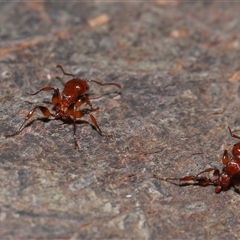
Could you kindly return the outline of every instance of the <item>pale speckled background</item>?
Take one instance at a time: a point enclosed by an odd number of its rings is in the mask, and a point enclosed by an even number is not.
[[[0,158],[0,239],[169,239],[236,239],[240,238],[239,207],[240,195],[231,190],[216,195],[212,186],[204,188],[195,186],[179,187],[151,178],[152,174],[171,177],[197,173],[209,166],[221,168],[221,156],[224,149],[230,149],[236,140],[229,136],[227,126],[237,133],[240,128],[239,74],[240,66],[240,6],[237,2],[197,1],[107,2],[43,2],[9,2],[0,2],[0,112],[1,129]],[[114,88],[91,85],[91,91],[101,98],[92,101],[101,108],[95,115],[103,132],[115,135],[113,140],[103,138],[87,124],[77,126],[77,132],[80,149],[75,151],[72,136],[72,126],[63,125],[58,121],[33,121],[20,135],[6,140],[4,135],[16,131],[29,110],[36,104],[48,104],[51,95],[44,92],[33,98],[24,92],[33,92],[47,85],[62,87],[56,76],[62,76],[56,66],[61,63],[66,70],[84,78],[93,78],[102,82],[115,81],[123,86],[121,94],[117,94]],[[33,119],[41,117],[40,112]]]

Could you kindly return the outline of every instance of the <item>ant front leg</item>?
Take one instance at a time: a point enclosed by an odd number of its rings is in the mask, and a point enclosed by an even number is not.
[[[72,104],[68,107],[67,112],[67,116],[73,120],[73,134],[75,146],[75,148],[79,148],[77,141],[76,134],[76,124],[77,116],[75,108],[75,104]],[[84,115],[81,115],[80,117],[80,113],[79,115],[79,119],[82,116]]]
[[[52,102],[54,105],[58,104],[61,100],[61,96],[58,88],[49,87],[45,87],[41,89],[34,93],[26,93],[30,95],[35,95],[42,91],[53,91]]]
[[[15,136],[22,132],[22,131],[24,128],[25,123],[33,116],[34,112],[38,109],[40,109],[43,115],[47,117],[53,116],[54,118],[54,116],[49,110],[49,109],[43,106],[37,106],[35,107],[29,112],[25,118],[24,122],[23,122],[18,131],[12,134],[6,135],[5,136],[6,138]]]
[[[230,128],[231,127],[228,127],[230,134],[233,138],[237,138],[240,139],[240,136],[233,134]]]
[[[39,92],[44,91],[51,91],[55,89],[56,88],[50,87],[49,86],[47,87],[41,88],[41,89],[34,93],[28,93],[27,91],[27,94],[32,95],[37,95]]]
[[[223,165],[227,165],[227,164],[229,161],[228,151],[226,150],[224,150],[224,153],[222,157],[222,163]]]
[[[202,171],[200,172],[194,176],[187,176],[180,178],[163,178],[159,177],[155,174],[154,173],[153,177],[163,181],[169,182],[173,184],[178,186],[187,185],[194,185],[196,184],[202,186],[206,186],[214,184],[212,183],[214,182],[210,179],[206,177],[205,177],[198,176],[202,174],[202,173],[214,171],[215,173],[215,169],[211,168],[209,168]],[[180,181],[180,183],[177,183],[173,181]]]
[[[95,111],[99,110],[99,107],[93,108],[89,97],[86,95],[82,96],[75,104],[76,109],[77,108],[79,107],[84,103],[86,103],[86,105],[89,105],[91,109],[91,111]]]
[[[106,137],[111,138],[114,136],[110,135],[107,135],[102,133],[102,131],[99,126],[96,119],[93,115],[89,113],[89,115],[93,124],[97,129],[100,135]]]
[[[82,105],[85,102],[81,100],[83,99],[79,99],[76,103],[69,106],[67,110],[67,112],[68,116],[72,116],[73,118],[73,129],[74,133],[73,134],[74,138],[75,148],[79,148],[77,141],[76,134],[76,120],[86,114],[90,115],[91,118],[93,123],[100,135],[103,135],[101,130],[97,123],[96,118],[95,120],[94,116],[89,112],[96,111],[100,108],[90,109],[86,109],[77,111],[76,109]]]
[[[91,114],[92,110],[90,109],[82,109],[84,110],[75,111],[75,116],[76,118],[80,118],[84,115],[88,114],[90,117],[93,124],[93,125],[101,136],[112,138],[114,136],[110,135],[107,135],[103,134],[103,133],[99,126],[95,117]]]
[[[90,109],[85,109],[76,111],[74,107],[75,107],[75,105],[71,105],[68,109],[68,114],[73,117],[73,134],[74,138],[75,148],[79,148],[77,141],[76,134],[76,120],[83,117],[84,115],[88,114],[90,117],[93,125],[96,129],[98,133],[102,136],[108,137],[111,138],[114,136],[110,135],[106,135],[102,133],[102,131],[99,126],[95,117],[91,114],[92,110]]]

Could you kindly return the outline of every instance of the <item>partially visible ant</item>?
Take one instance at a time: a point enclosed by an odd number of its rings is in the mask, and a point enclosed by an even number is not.
[[[240,177],[240,142],[237,142],[232,149],[232,157],[229,159],[228,151],[226,149],[222,157],[222,164],[224,165],[221,172],[217,169],[212,168],[208,168],[204,170],[193,176],[187,176],[180,178],[164,178],[158,177],[155,173],[152,177],[165,181],[169,182],[178,186],[193,185],[198,185],[204,187],[210,185],[215,185],[215,193],[219,193],[222,191],[226,191],[233,187],[234,187],[235,191],[239,193]],[[213,171],[213,176],[215,176],[215,179],[211,179],[207,177],[201,175],[201,174],[210,172]],[[233,138],[237,138],[240,139],[240,136],[234,135],[229,127],[228,127],[230,134]],[[173,182],[176,181],[180,181],[180,183]]]
[[[60,119],[64,122],[72,122],[73,126],[74,134],[73,132],[75,147],[77,148],[79,147],[77,142],[76,135],[76,121],[81,118],[85,115],[89,115],[93,125],[101,136],[112,137],[112,135],[104,135],[97,122],[96,118],[92,114],[92,112],[97,111],[100,107],[93,108],[88,94],[89,88],[88,82],[93,82],[101,86],[110,85],[120,88],[122,87],[116,83],[103,83],[93,80],[86,80],[78,78],[74,75],[69,73],[66,73],[61,65],[57,65],[57,69],[59,67],[64,75],[73,77],[73,79],[69,80],[65,85],[61,95],[58,88],[54,88],[49,86],[42,88],[36,92],[28,95],[35,95],[42,91],[53,91],[52,100],[54,114],[47,107],[38,105],[33,108],[27,115],[24,121],[17,132],[4,136],[7,137],[12,137],[17,135],[23,131],[25,123],[31,118],[36,110],[40,109],[43,115],[48,118],[52,117],[55,119]],[[80,109],[78,108],[84,103],[91,108],[86,108]]]

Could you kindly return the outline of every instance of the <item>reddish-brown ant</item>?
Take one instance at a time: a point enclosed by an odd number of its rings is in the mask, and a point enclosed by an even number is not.
[[[158,177],[155,173],[152,177],[165,181],[169,182],[178,186],[189,185],[196,185],[203,186],[214,185],[216,194],[222,191],[227,191],[230,187],[234,187],[235,191],[239,193],[240,177],[240,142],[237,142],[232,149],[232,157],[229,159],[228,151],[226,149],[222,157],[222,163],[224,166],[221,173],[218,169],[208,168],[204,170],[193,176],[187,176],[180,178],[164,178]],[[209,178],[201,175],[201,174],[210,172],[213,171],[213,174],[216,178],[212,180]],[[229,127],[228,127],[230,134],[233,138],[237,138],[240,139],[240,136],[234,135]],[[173,182],[176,180],[181,182],[179,183]]]
[[[90,113],[98,110],[100,108],[93,108],[88,94],[89,88],[88,82],[93,82],[99,85],[103,86],[108,85],[112,85],[121,88],[120,84],[112,83],[103,83],[93,80],[85,80],[78,78],[74,75],[69,73],[66,73],[61,65],[56,66],[61,69],[64,75],[74,77],[66,83],[61,95],[59,89],[47,86],[34,93],[29,95],[35,95],[42,91],[53,91],[52,100],[53,107],[54,113],[50,112],[50,111],[47,107],[38,105],[33,108],[27,115],[24,121],[17,132],[4,136],[7,137],[12,137],[17,135],[22,131],[27,120],[29,120],[37,109],[40,109],[43,115],[48,118],[52,117],[55,119],[60,119],[65,122],[71,121],[73,123],[74,131],[74,139],[75,147],[78,147],[76,136],[76,121],[85,115],[89,115],[94,127],[95,127],[99,134],[103,136],[112,137],[111,135],[104,135],[97,122],[95,117]],[[80,109],[78,108],[84,103],[91,108],[86,108]]]

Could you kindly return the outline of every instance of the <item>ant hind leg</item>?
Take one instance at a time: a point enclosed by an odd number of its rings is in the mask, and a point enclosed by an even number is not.
[[[25,123],[33,116],[34,112],[38,109],[40,109],[43,115],[47,117],[53,116],[54,118],[54,116],[49,110],[49,109],[43,106],[39,106],[39,105],[35,107],[27,114],[27,116],[25,118],[24,122],[23,122],[18,131],[12,134],[6,135],[5,136],[6,138],[15,136],[22,132],[24,128]]]

